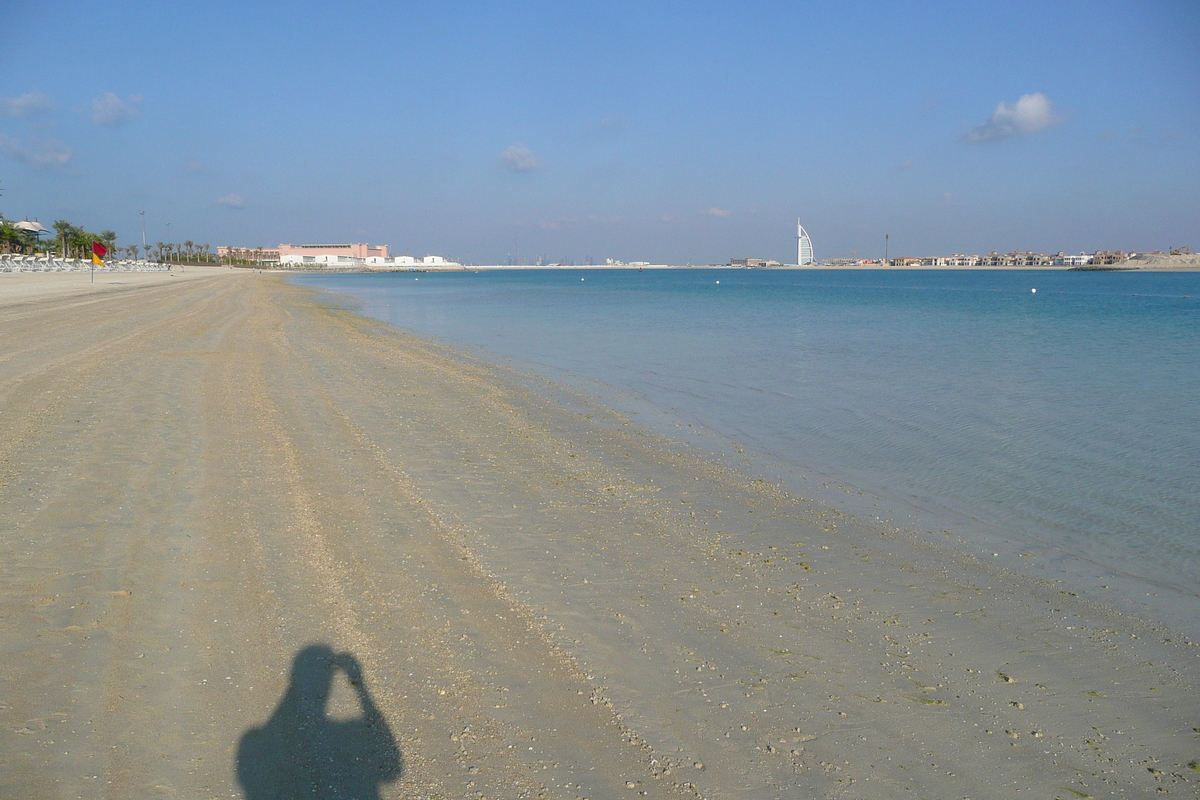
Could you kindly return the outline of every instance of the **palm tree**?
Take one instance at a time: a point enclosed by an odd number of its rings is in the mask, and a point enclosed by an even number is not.
[[[0,215],[0,243],[2,243],[5,253],[12,252],[12,246],[20,242],[19,231]]]
[[[52,226],[59,238],[61,250],[61,257],[66,257],[67,251],[67,238],[74,226],[65,220],[56,220]]]
[[[155,243],[155,248],[158,254],[158,260],[161,262],[163,259],[164,253],[167,246],[166,244],[160,241]]]
[[[191,261],[193,255],[194,243],[190,240],[186,240],[183,245],[187,254],[188,260]]]
[[[25,242],[26,244],[22,231],[14,227],[12,223],[6,219],[0,213],[0,243],[3,247],[5,253],[12,253],[14,247],[23,253]]]
[[[84,229],[77,227],[73,227],[72,233],[68,240],[71,246],[71,250],[73,257],[78,258],[83,257],[85,253],[90,250],[90,244],[93,239]]]

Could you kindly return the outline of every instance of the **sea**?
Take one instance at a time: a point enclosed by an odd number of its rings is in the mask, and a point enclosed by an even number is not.
[[[752,457],[757,469],[859,517],[870,517],[933,537],[950,535],[968,551],[1090,591],[1088,595],[1196,637],[1200,618],[1200,273],[1024,271],[758,270],[710,269],[533,269],[422,273],[303,275],[294,281],[356,298],[359,312],[478,356],[574,385],[628,411],[649,428]]]

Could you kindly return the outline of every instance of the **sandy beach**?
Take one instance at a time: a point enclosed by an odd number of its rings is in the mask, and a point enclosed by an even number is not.
[[[1067,585],[1013,571],[901,527],[854,518],[763,479],[733,459],[663,439],[576,391],[407,335],[275,275],[191,267],[182,275],[80,275],[0,275],[0,797],[270,797],[269,786],[323,786],[322,796],[480,798],[1036,798],[1200,796],[1200,647],[1182,635],[1098,604]]]
[[[108,271],[55,273],[50,274],[29,272],[9,273],[0,273],[0,304],[26,303],[44,299],[84,295],[102,294],[126,289],[192,280],[217,274],[225,274],[232,271],[227,267],[177,267],[167,272],[112,272]]]

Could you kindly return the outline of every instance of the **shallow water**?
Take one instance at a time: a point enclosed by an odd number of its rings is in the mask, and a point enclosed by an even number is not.
[[[1194,606],[1200,594],[1200,319],[1200,273],[760,271],[707,270],[540,270],[469,273],[304,276],[296,281],[354,296],[364,302],[364,313],[427,336],[482,349],[483,354],[627,391],[647,406],[668,411],[798,471],[816,471],[922,513],[923,523],[991,533],[1061,552],[1134,578]]]

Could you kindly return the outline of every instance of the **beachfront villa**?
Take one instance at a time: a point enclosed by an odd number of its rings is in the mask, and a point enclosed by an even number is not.
[[[1067,254],[1061,251],[1054,255],[1045,254],[1028,251],[1003,254],[994,251],[987,255],[972,255],[958,254],[918,257],[898,256],[885,261],[881,259],[831,259],[828,263],[832,266],[865,266],[874,265],[916,268],[923,267],[977,268],[1000,267],[1012,268],[1057,266],[1076,267],[1090,265],[1102,265],[1107,266],[1124,263],[1136,254],[1122,251],[1098,251],[1091,253],[1082,252],[1076,255]]]

